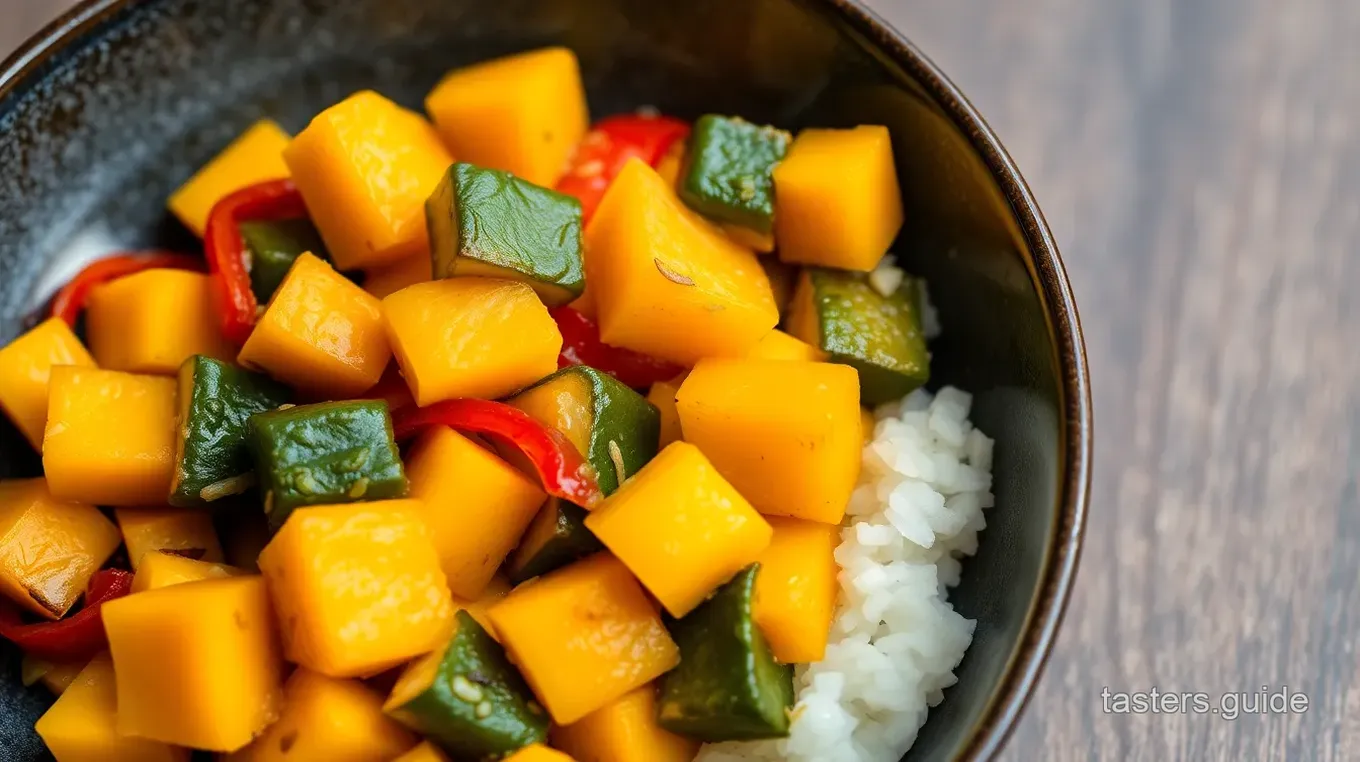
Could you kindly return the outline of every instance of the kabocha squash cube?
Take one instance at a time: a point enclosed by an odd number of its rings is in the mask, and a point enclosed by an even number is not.
[[[381,302],[312,254],[299,256],[239,353],[238,361],[244,366],[258,368],[293,387],[324,397],[339,398],[354,397],[377,383],[392,354],[382,327]]]
[[[679,183],[679,194],[687,205],[712,219],[729,226],[738,239],[761,251],[773,250],[774,202],[772,171],[783,158],[792,139],[790,133],[767,126],[756,125],[739,118],[708,114],[697,120],[690,135],[685,164]]]
[[[520,586],[488,612],[511,658],[557,724],[571,724],[630,691],[648,683],[677,664],[678,653],[657,612],[627,568],[610,554],[600,553]]]
[[[903,210],[889,132],[884,126],[861,126],[851,129],[806,129],[799,133],[782,162],[773,171],[775,198],[775,231],[780,257],[785,262],[863,271],[872,270],[887,251],[903,223]]]
[[[163,505],[167,497],[174,467],[175,411],[176,384],[173,379],[80,367],[58,366],[51,373],[49,407],[43,444],[43,464],[50,492],[58,498],[111,506]]]
[[[733,574],[756,559],[770,542],[771,527],[693,445],[676,441],[586,517],[586,526],[611,550],[674,617],[683,617]]]
[[[586,762],[692,762],[699,751],[700,742],[667,731],[657,723],[656,685],[647,685],[629,693],[572,724],[556,728],[552,735],[552,743],[576,759]]]
[[[809,663],[822,661],[836,604],[838,566],[833,555],[840,538],[839,525],[779,517],[768,517],[774,532],[771,543],[761,555],[755,584],[754,617],[777,660],[786,664]]]
[[[277,124],[269,120],[261,120],[250,127],[211,161],[203,167],[170,197],[168,206],[184,225],[201,237],[204,233],[211,209],[220,199],[238,190],[264,181],[289,177],[289,171],[283,159],[283,152],[290,138]]]
[[[148,739],[121,735],[116,728],[117,698],[113,664],[107,653],[96,657],[78,673],[69,687],[36,723],[34,728],[58,762],[188,762],[191,751],[187,749]]]
[[[281,626],[285,651],[290,661],[330,677],[370,676],[436,648],[448,638],[452,628],[453,608],[447,583],[429,535],[412,501],[382,501],[369,503],[306,508],[295,511],[259,557],[259,566],[267,581]]]
[[[95,288],[89,294],[86,311],[86,329],[92,355],[101,368],[126,372],[165,375],[174,374],[188,357],[199,355],[230,360],[235,352],[222,336],[218,314],[214,306],[209,276],[202,273],[173,269],[151,269],[120,278]]]
[[[101,611],[117,676],[117,730],[121,734],[214,751],[232,752],[246,745],[280,714],[282,663],[264,579],[254,575],[184,583],[142,592],[105,602]]]
[[[828,355],[818,348],[813,346],[782,331],[775,329],[759,341],[747,355],[747,359],[786,360],[793,360],[809,362],[822,362],[828,360]]]
[[[14,340],[0,351],[0,407],[35,449],[41,450],[48,409],[50,373],[53,367],[66,365],[94,367],[94,360],[65,322],[59,318],[50,318]]]
[[[143,555],[133,580],[132,589],[134,593],[190,582],[244,575],[245,570],[219,563],[192,559],[164,551],[155,551]]]
[[[539,744],[534,744],[525,747],[505,758],[503,762],[576,762],[573,758],[558,750]]]
[[[298,257],[307,252],[324,260],[330,258],[325,245],[310,218],[242,222],[237,225],[250,260],[250,275],[252,291],[260,304],[267,303],[284,279]]]
[[[448,758],[432,744],[426,741],[394,760],[392,762],[449,762]]]
[[[680,421],[675,402],[675,397],[680,385],[676,380],[654,382],[650,389],[646,399],[658,409],[660,416],[660,429],[659,448],[663,449],[668,445],[683,438]]]
[[[248,746],[226,757],[222,762],[296,762],[310,760],[329,762],[371,762],[375,760],[388,760],[412,748],[418,740],[407,729],[383,713],[381,697],[359,681],[328,677],[304,668],[297,668],[288,679],[283,688],[284,699],[281,717]]]
[[[481,276],[521,281],[531,286],[547,306],[558,306],[576,299],[585,287],[582,266],[582,209],[578,199],[532,184],[509,173],[460,162],[452,165],[426,205],[434,277]]]
[[[588,129],[588,111],[576,56],[566,48],[554,47],[488,61],[450,72],[427,96],[425,104],[447,146],[460,160],[512,173],[536,185],[552,187],[565,170],[569,158]]]
[[[468,276],[413,285],[387,297],[382,304],[387,335],[418,406],[456,397],[498,398],[522,388],[555,371],[562,340],[556,324],[534,291],[524,283]]]
[[[428,252],[421,252],[413,256],[406,257],[398,261],[367,271],[363,283],[364,290],[380,300],[411,285],[427,282],[433,279],[431,258]]]
[[[687,365],[707,356],[743,356],[779,322],[768,278],[753,253],[729,240],[710,223],[685,206],[650,166],[631,159],[611,185],[586,232],[586,270],[603,342]]]
[[[375,92],[362,90],[319,114],[288,146],[283,156],[338,269],[347,270],[380,266],[429,250],[423,205],[453,160],[430,124],[422,116],[402,108]]]
[[[43,478],[0,480],[0,591],[32,613],[50,619],[58,619],[67,613],[85,591],[91,577],[117,548],[120,541],[117,528],[93,505],[55,499]]]
[[[167,549],[186,558],[216,563],[224,559],[210,512],[169,508],[118,508],[115,513],[132,568],[137,571],[144,554]]]
[[[839,525],[859,473],[862,443],[859,379],[853,368],[843,365],[801,361],[709,359],[701,362],[691,371],[677,394],[677,406],[686,440],[699,448],[716,469],[761,513],[790,516]]]

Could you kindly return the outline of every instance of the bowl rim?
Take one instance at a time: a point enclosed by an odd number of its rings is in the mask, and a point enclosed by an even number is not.
[[[1039,681],[1057,636],[1075,580],[1085,528],[1091,480],[1093,427],[1089,372],[1078,311],[1056,241],[1027,182],[985,119],[940,68],[902,33],[859,0],[795,0],[824,7],[850,29],[878,47],[933,98],[980,157],[1009,204],[1028,247],[1034,276],[1057,355],[1063,409],[1061,494],[1055,505],[1056,514],[1045,557],[1018,642],[1013,648],[1000,679],[954,757],[957,762],[991,760],[1004,746]],[[137,4],[137,0],[82,0],[36,32],[0,63],[0,105],[31,77],[106,18]]]

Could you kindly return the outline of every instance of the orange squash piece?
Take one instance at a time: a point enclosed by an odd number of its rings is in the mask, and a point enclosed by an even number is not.
[[[84,593],[91,577],[117,548],[120,541],[116,527],[93,505],[60,500],[51,495],[43,478],[0,480],[0,591],[32,613],[50,619],[60,619]]]
[[[836,525],[781,517],[768,517],[774,531],[772,541],[759,558],[760,568],[757,575],[753,611],[754,619],[768,642],[776,659],[787,664],[819,662],[824,656],[836,603],[838,566],[833,554],[840,538],[840,527]]]
[[[503,576],[495,575],[485,586],[479,596],[471,600],[454,595],[453,600],[454,611],[465,610],[495,639],[499,642],[499,638],[489,614],[490,609],[508,595],[512,589],[510,584]]]
[[[216,579],[247,574],[245,570],[219,563],[192,559],[162,551],[155,551],[144,554],[134,576],[132,587],[134,593],[185,583],[209,579]]]
[[[448,758],[437,748],[427,740],[394,760],[392,762],[449,762]]]
[[[116,728],[117,700],[113,663],[107,653],[96,657],[80,671],[69,687],[36,723],[34,728],[58,762],[188,762],[191,750],[148,739],[121,735]]]
[[[784,360],[795,360],[807,362],[825,362],[829,357],[824,351],[777,329],[772,331],[759,341],[746,356],[749,359]]]
[[[659,381],[652,384],[647,396],[647,400],[657,407],[660,414],[660,432],[659,449],[663,449],[672,442],[681,440],[683,436],[681,424],[675,402],[675,396],[678,391],[680,384],[678,380],[673,379],[668,381]]]
[[[392,263],[367,271],[363,283],[364,290],[380,300],[409,286],[432,280],[432,262],[428,251],[422,251]]]
[[[657,724],[656,689],[654,685],[648,685],[633,691],[570,725],[554,728],[552,742],[581,762],[692,762],[699,750],[700,742],[665,730]]]
[[[48,408],[49,382],[52,367],[64,365],[94,367],[94,359],[63,320],[59,318],[50,318],[14,340],[0,351],[0,407],[35,449],[41,450]]]
[[[164,550],[177,551],[187,558],[215,563],[223,561],[223,554],[212,520],[212,515],[209,511],[167,508],[119,508],[115,513],[132,568],[137,571],[143,555],[149,552]]]
[[[170,197],[167,207],[195,234],[202,237],[212,208],[220,199],[233,192],[264,181],[289,177],[289,171],[283,159],[283,152],[289,141],[289,135],[274,122],[266,119],[254,124],[229,145],[216,157],[203,167]]]
[[[62,695],[73,683],[83,669],[88,665],[87,661],[53,663],[45,670],[39,680],[50,692],[57,696]]]
[[[86,322],[91,351],[101,369],[173,376],[186,358],[199,354],[230,362],[235,352],[221,335],[219,312],[214,306],[209,276],[202,273],[172,269],[151,269],[123,277],[92,289],[87,301]]]
[[[505,759],[504,762],[576,762],[569,755],[541,744],[532,744],[522,748]]]

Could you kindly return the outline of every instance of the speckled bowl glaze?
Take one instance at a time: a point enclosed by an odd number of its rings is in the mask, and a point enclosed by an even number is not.
[[[0,340],[8,341],[82,261],[113,249],[143,246],[193,247],[197,243],[163,211],[167,194],[254,119],[269,115],[295,131],[320,109],[361,88],[372,87],[416,108],[438,77],[453,66],[549,43],[569,45],[579,54],[596,115],[651,105],[682,116],[725,111],[786,126],[886,123],[892,131],[908,219],[895,250],[908,269],[928,277],[946,332],[934,347],[934,382],[956,384],[975,393],[974,421],[997,439],[995,477],[997,504],[952,601],[978,623],[975,641],[908,758],[912,760],[988,759],[1000,748],[1037,679],[1056,632],[1076,567],[1088,488],[1091,434],[1088,382],[1077,314],[1056,247],[1030,192],[993,134],[953,85],[904,38],[859,6],[844,0],[496,0],[232,0],[90,0],[57,21],[0,67]],[[46,758],[31,725],[50,700],[40,689],[23,689],[12,649],[0,678],[0,759],[16,762]],[[0,431],[0,476],[35,474],[40,464],[19,435],[6,425]]]

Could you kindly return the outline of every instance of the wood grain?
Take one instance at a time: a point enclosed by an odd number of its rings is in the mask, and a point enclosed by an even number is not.
[[[1084,318],[1097,407],[1096,479],[1086,551],[1075,597],[1046,676],[1003,757],[1014,762],[1108,760],[1360,760],[1360,501],[1353,466],[1360,451],[1360,316],[1360,258],[1350,256],[1360,240],[1360,52],[1360,4],[1340,0],[879,0],[873,4],[948,70],[996,128],[1032,184],[1061,242]],[[1308,712],[1286,716],[1108,715],[1102,711],[1101,690],[1252,691],[1263,685],[1308,693]],[[67,4],[62,0],[1,0],[0,51],[5,51]]]

